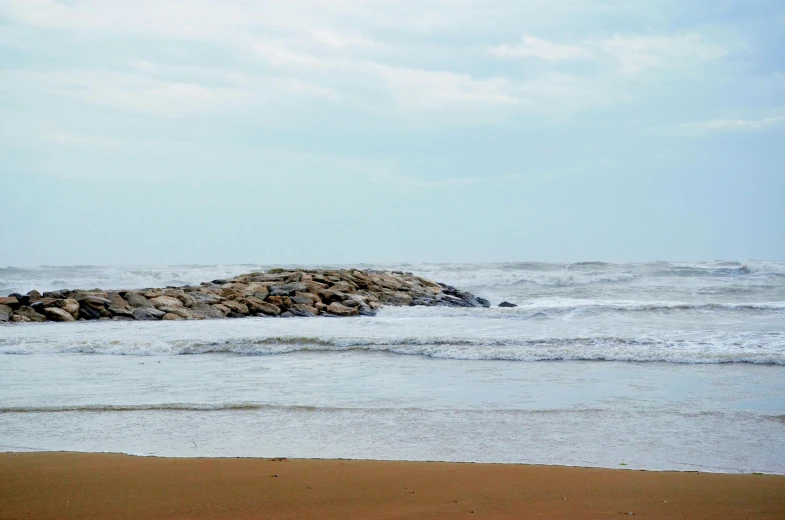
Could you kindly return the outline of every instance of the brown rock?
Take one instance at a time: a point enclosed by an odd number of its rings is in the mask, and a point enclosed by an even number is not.
[[[318,316],[320,311],[313,306],[301,304],[295,304],[288,310],[296,309],[305,313],[311,316]]]
[[[290,298],[286,296],[270,296],[267,298],[267,302],[277,307],[283,311],[287,310],[288,308],[292,306],[292,302]]]
[[[29,297],[30,302],[41,300],[42,296],[40,292],[36,290],[32,290],[27,293],[28,299]]]
[[[17,323],[24,323],[34,321],[24,315],[15,314],[11,317],[11,321]]]
[[[172,313],[167,313],[161,318],[162,320],[171,321],[180,321],[184,319],[184,318]]]
[[[327,306],[326,312],[334,315],[344,317],[353,316],[357,316],[359,313],[359,309],[345,306],[337,302],[334,302]]]
[[[78,316],[80,305],[76,300],[68,298],[70,299],[55,300],[52,306],[58,307],[64,310],[70,314],[75,318],[79,317]]]
[[[123,317],[133,319],[134,315],[132,309],[128,307],[122,307],[115,305],[110,305],[107,310],[113,317]]]
[[[230,316],[234,317],[237,316],[246,316],[250,313],[249,308],[245,305],[237,301],[229,300],[222,303],[225,307],[230,308]]]
[[[149,301],[155,308],[159,309],[163,307],[182,307],[183,305],[181,301],[174,297],[161,295],[150,299]]]
[[[167,314],[173,314],[183,319],[189,320],[198,319],[204,319],[204,316],[199,316],[194,313],[190,310],[183,307],[162,307],[158,309]]]
[[[124,296],[124,298],[128,303],[129,306],[133,308],[153,308],[153,306],[145,296],[136,292],[127,292]]]
[[[224,318],[228,316],[231,312],[231,310],[226,306],[222,304],[214,304],[216,305],[212,305],[212,308],[220,312],[223,315],[220,317]]]
[[[47,319],[51,321],[62,322],[70,322],[75,321],[74,317],[63,309],[54,307],[49,307],[44,309],[44,313]]]
[[[193,308],[192,311],[196,319],[219,319],[223,318],[227,315],[219,310],[214,308],[214,306],[204,303],[196,303]]]
[[[13,309],[17,309],[21,306],[18,299],[15,297],[0,297],[0,305],[4,305],[9,307]]]
[[[4,305],[0,305],[0,322],[6,322],[10,321],[11,317],[12,310],[10,306]]]
[[[46,321],[46,317],[40,314],[30,307],[26,306],[22,306],[14,310],[14,316],[23,316],[29,319],[29,321],[36,322],[42,322]]]
[[[117,307],[128,307],[129,305],[127,301],[117,292],[113,291],[109,291],[111,292],[107,292],[107,298],[111,301],[110,305],[113,305]]]

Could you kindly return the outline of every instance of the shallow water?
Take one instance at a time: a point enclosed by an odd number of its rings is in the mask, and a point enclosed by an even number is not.
[[[387,308],[374,318],[250,319],[165,323],[91,322],[0,326],[0,451],[53,450],[105,451],[172,456],[276,456],[509,462],[709,471],[785,473],[785,268],[785,264],[769,262],[715,262],[702,264],[538,264],[393,266],[468,289],[496,303],[506,299],[521,306],[511,309]],[[71,287],[134,287],[198,282],[245,272],[258,266],[0,269],[0,291]]]

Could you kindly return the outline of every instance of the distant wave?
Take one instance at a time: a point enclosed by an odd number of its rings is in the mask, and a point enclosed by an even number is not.
[[[610,336],[523,339],[515,338],[411,337],[395,338],[358,338],[290,337],[238,338],[221,341],[152,340],[148,341],[98,341],[75,343],[70,341],[29,344],[23,341],[0,340],[0,353],[10,355],[53,353],[153,356],[220,354],[251,355],[279,355],[300,352],[358,351],[383,352],[405,355],[415,355],[441,359],[466,360],[541,361],[575,360],[599,361],[660,362],[691,364],[745,363],[785,365],[785,333],[768,332],[765,336],[741,334],[713,336],[693,339],[630,338]]]
[[[229,411],[258,410],[264,408],[264,405],[250,404],[209,404],[167,403],[161,404],[115,405],[86,405],[58,406],[0,407],[0,414],[7,413],[45,413],[68,412],[124,412],[147,411]]]

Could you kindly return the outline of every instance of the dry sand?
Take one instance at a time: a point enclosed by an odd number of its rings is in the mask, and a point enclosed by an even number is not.
[[[46,453],[0,453],[0,519],[188,519],[435,518],[540,518],[555,519],[640,517],[644,518],[679,519],[781,519],[785,518],[785,476],[658,472],[516,465],[321,460],[213,459],[182,459],[150,458],[105,454]]]

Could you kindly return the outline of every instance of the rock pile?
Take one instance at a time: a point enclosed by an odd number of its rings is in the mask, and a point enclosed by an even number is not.
[[[254,272],[226,280],[216,280],[195,286],[106,291],[102,290],[63,290],[40,293],[34,290],[25,295],[15,294],[0,298],[0,322],[27,322],[93,320],[193,320],[258,316],[278,317],[349,316],[373,316],[382,305],[416,306],[489,307],[488,301],[452,287],[406,273],[351,270],[294,270],[273,269],[266,272]]]

